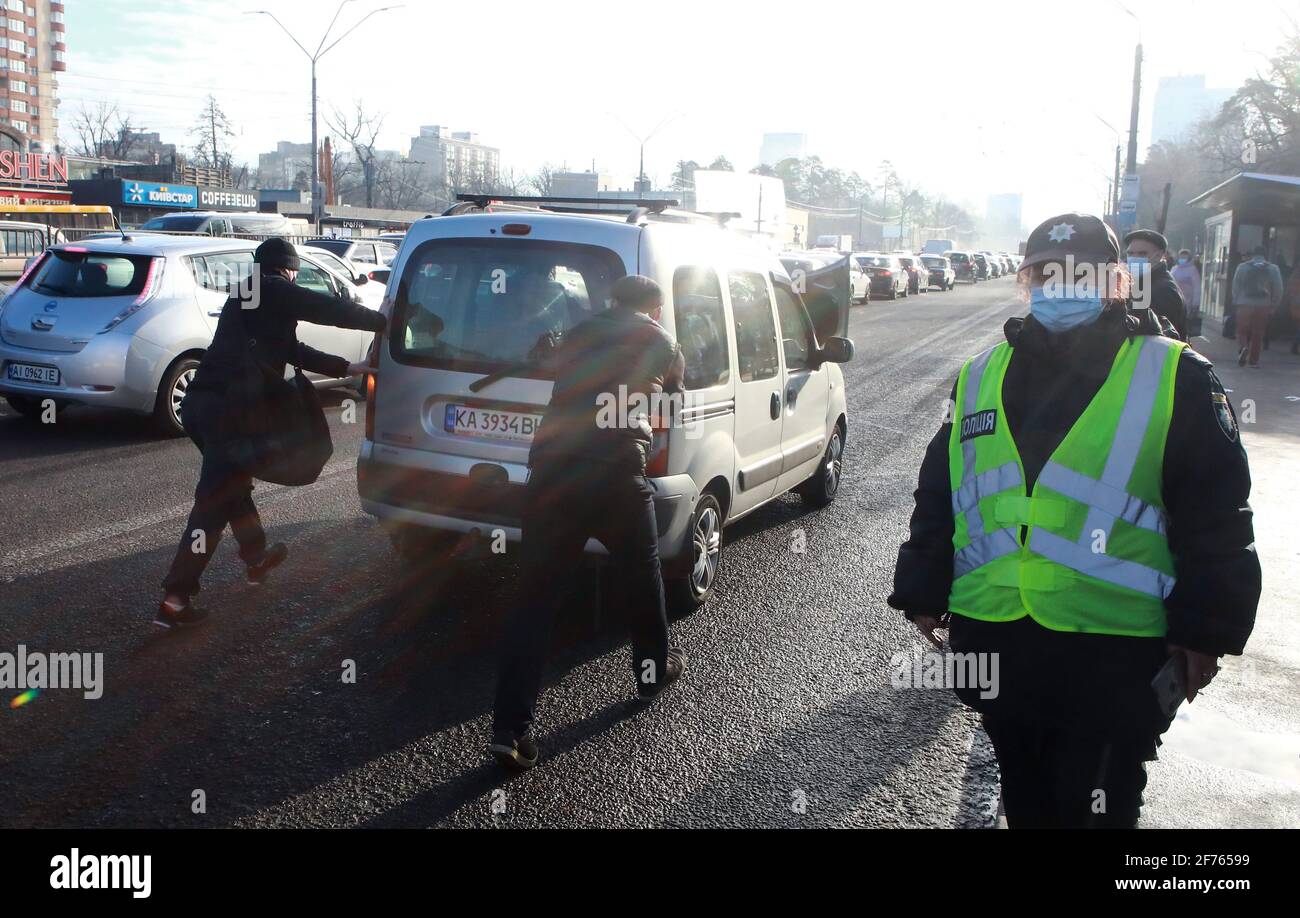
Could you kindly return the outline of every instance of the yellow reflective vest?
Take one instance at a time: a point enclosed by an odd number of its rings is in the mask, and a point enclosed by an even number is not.
[[[1167,632],[1164,601],[1175,583],[1175,569],[1166,536],[1166,516],[1161,494],[1164,452],[1173,409],[1175,373],[1185,343],[1162,337],[1141,336],[1128,339],[1119,349],[1105,383],[1043,467],[1030,494],[1017,446],[1008,428],[1001,392],[1013,349],[1005,342],[966,362],[959,377],[949,454],[954,520],[954,576],[948,604],[952,612],[984,621],[1010,621],[1028,616],[1052,630],[1157,637]]]

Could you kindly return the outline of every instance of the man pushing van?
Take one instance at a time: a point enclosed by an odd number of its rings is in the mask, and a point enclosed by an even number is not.
[[[664,295],[653,279],[633,274],[613,283],[610,310],[583,322],[566,335],[557,355],[553,394],[529,453],[530,474],[523,513],[519,596],[503,634],[491,751],[503,764],[527,769],[537,762],[538,749],[532,734],[533,714],[555,617],[571,580],[583,570],[583,552],[588,538],[596,538],[608,549],[612,565],[627,593],[628,616],[632,632],[632,666],[639,696],[649,701],[681,676],[686,658],[680,648],[670,647],[652,487],[644,475],[652,438],[651,420],[643,414],[619,412],[619,424],[608,424],[609,412],[600,410],[610,397],[643,395],[652,404],[659,393],[679,391],[685,365],[679,346],[659,322]]]

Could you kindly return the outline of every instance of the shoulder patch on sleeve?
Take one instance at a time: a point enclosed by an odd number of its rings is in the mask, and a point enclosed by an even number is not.
[[[1227,396],[1224,392],[1216,390],[1211,392],[1211,404],[1217,423],[1229,441],[1235,443],[1239,437],[1239,430],[1235,416]]]

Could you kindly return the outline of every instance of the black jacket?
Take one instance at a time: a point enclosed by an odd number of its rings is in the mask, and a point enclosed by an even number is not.
[[[298,286],[279,274],[262,274],[254,292],[257,308],[244,308],[247,304],[234,296],[226,301],[211,344],[203,356],[186,397],[183,413],[187,431],[194,432],[197,425],[209,436],[219,428],[210,421],[237,410],[257,410],[257,405],[239,406],[229,404],[228,393],[239,390],[251,368],[247,357],[251,350],[254,361],[273,376],[283,376],[288,365],[338,379],[347,375],[348,359],[322,353],[296,340],[297,322],[381,332],[387,323],[381,314],[341,298],[327,296]]]
[[[535,466],[545,462],[592,461],[619,466],[635,473],[643,473],[652,437],[651,429],[640,415],[623,411],[612,426],[601,415],[602,404],[611,404],[623,390],[630,397],[623,401],[628,408],[632,392],[650,396],[678,388],[673,370],[680,350],[673,336],[647,315],[624,309],[613,309],[590,318],[568,333],[554,360],[556,376],[551,398],[530,451],[530,464]]]
[[[1172,324],[1181,340],[1187,340],[1187,321],[1186,308],[1181,291],[1166,265],[1160,261],[1153,266],[1151,273],[1150,307],[1152,311]],[[1140,307],[1145,304],[1135,303]]]
[[[1177,368],[1173,414],[1165,454],[1162,494],[1168,515],[1168,539],[1175,561],[1177,584],[1166,600],[1170,643],[1211,654],[1240,654],[1252,629],[1261,589],[1261,572],[1254,544],[1247,458],[1221,385],[1207,359],[1187,348]],[[1014,350],[1002,389],[1007,419],[1022,458],[1028,488],[1105,381],[1116,352],[1126,337],[1139,333],[1136,318],[1112,310],[1094,324],[1057,336],[1050,335],[1033,318],[1009,320],[1004,331]],[[890,605],[909,614],[945,613],[952,580],[953,534],[948,449],[951,424],[944,424],[930,443],[921,467],[909,540],[900,548]],[[1091,643],[1133,642],[1133,638],[1087,635]],[[1027,625],[1016,630],[1044,632],[1048,629]],[[1011,634],[1003,622],[993,626]]]

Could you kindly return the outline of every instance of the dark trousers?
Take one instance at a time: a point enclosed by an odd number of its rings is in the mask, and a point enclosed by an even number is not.
[[[1092,735],[1064,726],[1045,726],[1004,716],[985,714],[982,721],[995,749],[1001,773],[1002,799],[1009,828],[1135,828],[1147,779],[1145,763],[1154,747],[1153,738],[1127,740]]]
[[[527,489],[522,521],[522,540],[518,599],[504,626],[495,709],[494,732],[522,736],[530,729],[557,612],[576,580],[585,573],[584,547],[589,537],[599,539],[610,552],[611,571],[625,601],[632,635],[632,666],[638,686],[652,686],[665,672],[669,636],[657,541],[657,526],[651,487],[643,474],[597,463],[571,463],[535,467]]]
[[[206,445],[201,437],[193,436],[195,443],[204,454],[194,504],[170,569],[162,585],[166,592],[188,597],[200,591],[200,578],[214,552],[226,526],[230,526],[239,545],[239,555],[247,564],[259,560],[265,552],[266,537],[252,497],[253,483],[251,477],[228,459],[217,442]],[[204,535],[203,551],[196,551],[195,534],[200,530]]]

